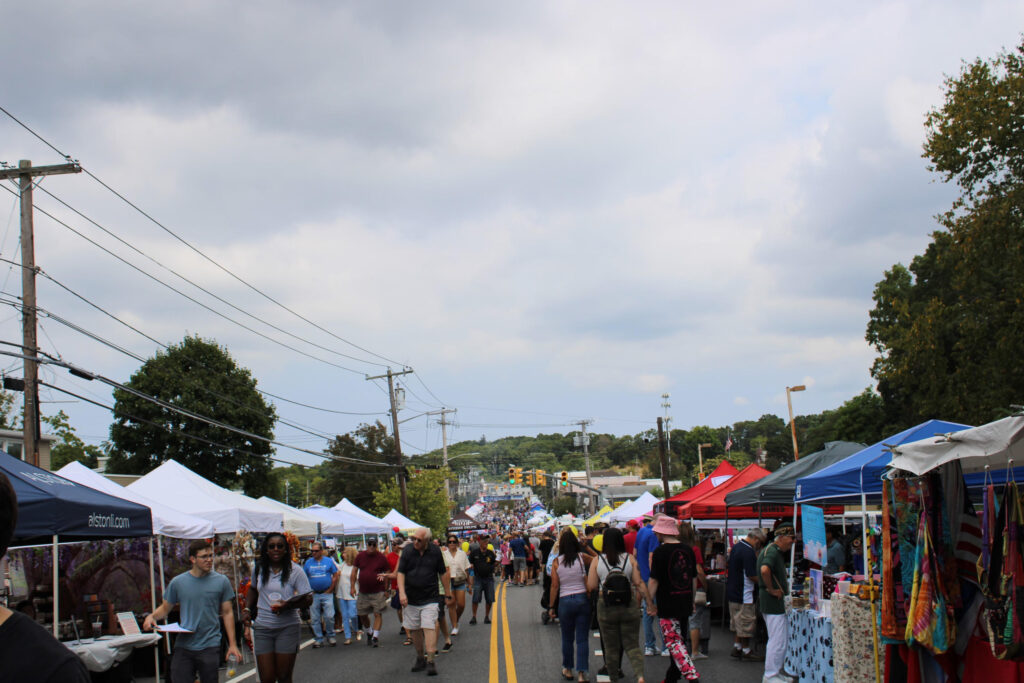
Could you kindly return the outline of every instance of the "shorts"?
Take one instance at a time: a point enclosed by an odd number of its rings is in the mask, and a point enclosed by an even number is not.
[[[467,589],[467,582],[463,582],[455,585],[454,582],[451,586],[453,592],[457,591],[461,591],[465,592]]]
[[[755,605],[752,603],[747,604],[741,603],[729,602],[730,620],[730,630],[736,633],[737,637],[746,638],[754,636],[757,621]]]
[[[275,653],[284,654],[293,654],[298,652],[300,633],[300,624],[296,623],[278,627],[270,627],[262,626],[257,623],[253,625],[253,638],[254,654],[259,655]]]
[[[375,593],[360,593],[357,597],[357,615],[362,616],[366,616],[370,614],[382,614],[387,609],[387,594],[383,592]]]
[[[403,613],[403,626],[408,630],[435,629],[437,625],[439,609],[437,603],[430,603],[425,605],[414,605],[410,604],[405,607]]]
[[[707,605],[696,606],[696,612],[691,614],[688,620],[688,628],[690,631],[699,630],[701,639],[706,639],[710,637],[710,611]]]
[[[478,578],[474,584],[474,588],[472,600],[473,604],[479,604],[481,599],[485,599],[488,605],[493,604],[495,599],[494,582],[493,576],[485,578]]]
[[[526,561],[525,557],[513,557],[513,571],[518,572],[525,571],[526,565]]]

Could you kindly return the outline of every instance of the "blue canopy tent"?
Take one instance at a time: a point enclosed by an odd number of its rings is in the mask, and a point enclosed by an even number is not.
[[[52,543],[54,555],[54,636],[57,636],[58,579],[57,541],[80,541],[107,538],[152,537],[152,521],[150,508],[103,493],[37,467],[0,451],[0,469],[10,480],[18,500],[18,519],[11,545],[17,546],[42,545]]]

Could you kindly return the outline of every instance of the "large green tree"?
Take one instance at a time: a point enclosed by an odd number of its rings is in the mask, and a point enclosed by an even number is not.
[[[322,478],[313,485],[318,500],[325,500],[325,505],[333,506],[345,497],[358,506],[366,510],[373,502],[373,493],[383,482],[395,479],[394,456],[394,441],[383,424],[378,421],[373,424],[362,424],[353,432],[335,437],[329,444],[327,450],[328,455],[335,456],[322,465]],[[380,463],[381,466],[369,463]]]
[[[446,532],[451,512],[444,487],[445,478],[451,476],[450,470],[442,469],[426,469],[413,473],[407,482],[408,518],[430,528],[436,537],[443,537]],[[382,482],[378,489],[372,493],[371,510],[379,516],[385,515],[393,508],[402,511],[400,490],[398,485],[392,478]]]
[[[110,431],[111,457],[107,468],[118,473],[143,474],[171,458],[220,486],[241,487],[249,495],[274,495],[270,456],[273,451],[271,445],[262,439],[272,439],[276,416],[275,408],[264,400],[250,371],[239,366],[224,348],[211,341],[188,335],[180,344],[172,346],[146,361],[127,383],[128,389],[115,389],[115,416]],[[154,403],[129,390],[145,394],[178,408],[246,432],[251,435],[242,434]]]
[[[962,191],[950,210],[937,218],[940,226],[927,249],[906,267],[896,264],[876,287],[866,337],[879,353],[872,369],[891,425],[902,428],[932,416],[978,424],[999,417],[1024,398],[1024,338],[1019,331],[1024,328],[1024,211],[1024,44],[990,59],[964,64],[958,76],[946,78],[944,103],[929,113],[924,154],[933,170]]]
[[[41,421],[47,425],[50,433],[59,438],[51,447],[51,470],[57,470],[72,462],[76,461],[95,469],[98,465],[98,459],[104,452],[101,447],[85,443],[77,434],[75,430],[70,424],[68,416],[61,409],[55,416],[42,416]]]

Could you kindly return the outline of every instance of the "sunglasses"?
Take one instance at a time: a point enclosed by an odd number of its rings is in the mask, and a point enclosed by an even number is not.
[[[280,543],[276,543],[272,544],[268,544],[267,547],[269,549],[284,549],[287,547],[286,544]]]
[[[450,540],[446,543],[451,544],[457,544],[458,542],[459,541],[452,539],[454,540]]]

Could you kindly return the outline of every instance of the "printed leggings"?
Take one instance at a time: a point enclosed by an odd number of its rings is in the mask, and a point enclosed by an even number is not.
[[[665,645],[671,656],[671,660],[665,676],[665,683],[674,683],[682,678],[689,680],[699,680],[700,676],[685,646],[685,638],[681,624],[678,619],[668,619],[663,618],[659,620]]]

